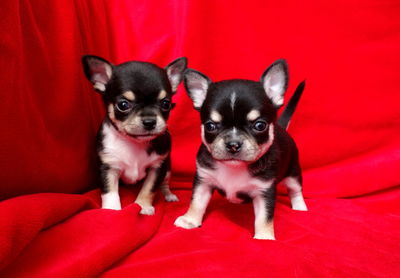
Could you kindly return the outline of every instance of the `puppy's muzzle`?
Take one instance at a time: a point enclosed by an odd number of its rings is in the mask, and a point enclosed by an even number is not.
[[[230,141],[225,144],[226,149],[229,153],[233,154],[237,153],[241,150],[242,142],[238,141]]]

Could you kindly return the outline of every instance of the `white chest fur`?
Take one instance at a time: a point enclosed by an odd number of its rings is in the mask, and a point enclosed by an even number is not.
[[[100,153],[100,157],[103,163],[107,164],[111,167],[120,170],[121,175],[120,176],[123,181],[128,184],[132,184],[142,179],[146,176],[146,169],[149,167],[158,167],[165,157],[159,155],[154,152],[149,155],[147,152],[149,142],[141,142],[127,136],[120,134],[113,126],[105,124],[103,127],[103,149]]]
[[[252,197],[256,196],[262,191],[272,186],[274,180],[264,181],[250,175],[247,169],[247,165],[243,163],[238,164],[234,164],[222,162],[216,162],[215,169],[202,168],[201,165],[197,167],[198,174],[202,181],[210,185],[215,186],[225,191],[227,199],[235,203],[241,202],[243,200],[238,199],[236,194],[239,192],[245,193]]]

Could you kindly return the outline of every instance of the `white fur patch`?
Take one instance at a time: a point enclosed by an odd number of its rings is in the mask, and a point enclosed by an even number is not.
[[[107,209],[121,210],[121,206],[120,199],[117,189],[117,191],[111,191],[107,193],[101,195],[102,203],[102,208]]]
[[[121,173],[121,179],[128,184],[132,184],[142,179],[146,176],[146,169],[151,166],[156,167],[161,164],[165,156],[160,156],[154,152],[150,155],[147,154],[147,146],[148,142],[141,142],[120,133],[111,125],[105,124],[103,127],[103,132],[104,136],[103,143],[104,148],[100,154],[102,162],[107,163],[112,168],[119,169]]]
[[[247,120],[250,121],[254,121],[258,118],[260,117],[260,111],[256,110],[251,110],[247,115]]]
[[[232,111],[234,111],[234,107],[236,102],[236,99],[237,97],[235,92],[233,92],[230,96],[230,104]]]
[[[210,115],[211,120],[218,123],[221,122],[222,118],[221,113],[220,115],[217,111],[213,110]]]
[[[243,192],[252,197],[258,195],[260,191],[270,188],[273,184],[273,180],[263,181],[250,175],[248,171],[246,163],[239,163],[235,164],[216,161],[215,169],[204,168],[197,164],[197,169],[199,177],[203,180],[203,182],[210,185],[214,185],[225,191],[227,199],[234,203],[239,203],[243,201],[237,198],[236,194],[239,192]]]

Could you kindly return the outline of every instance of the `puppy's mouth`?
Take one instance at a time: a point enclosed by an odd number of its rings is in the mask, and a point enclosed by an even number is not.
[[[237,159],[216,159],[223,163],[231,166],[239,166],[245,163],[249,163],[249,161]]]
[[[160,135],[162,134],[160,133],[154,133],[138,134],[133,134],[126,132],[125,134],[132,138],[139,140],[147,141],[155,138]]]

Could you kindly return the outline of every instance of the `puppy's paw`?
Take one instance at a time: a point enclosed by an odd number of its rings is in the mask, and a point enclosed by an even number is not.
[[[186,229],[191,229],[196,228],[201,226],[201,222],[197,221],[194,219],[185,215],[184,215],[177,218],[174,223],[175,226],[180,227]]]
[[[102,195],[102,208],[105,209],[121,210],[121,206],[120,199],[118,195],[119,194],[108,193]]]
[[[145,215],[154,215],[155,213],[155,208],[152,206],[145,206],[147,207],[142,207],[140,211],[140,214]]]
[[[179,200],[179,198],[174,194],[173,193],[165,195],[165,200],[168,202],[178,202]]]
[[[258,233],[254,235],[254,239],[263,240],[275,240],[275,238],[274,234],[266,233]]]
[[[308,211],[308,210],[305,204],[293,204],[292,207],[293,210],[302,211]]]
[[[307,207],[303,198],[301,197],[297,198],[292,198],[291,202],[292,204],[292,208],[293,210],[304,211],[308,211]]]
[[[102,204],[102,209],[108,209],[117,210],[121,210],[121,205],[119,204]]]
[[[291,198],[292,209],[295,210],[302,211],[306,211],[308,210],[303,196],[301,192],[299,192],[297,193],[291,194],[290,198]]]

